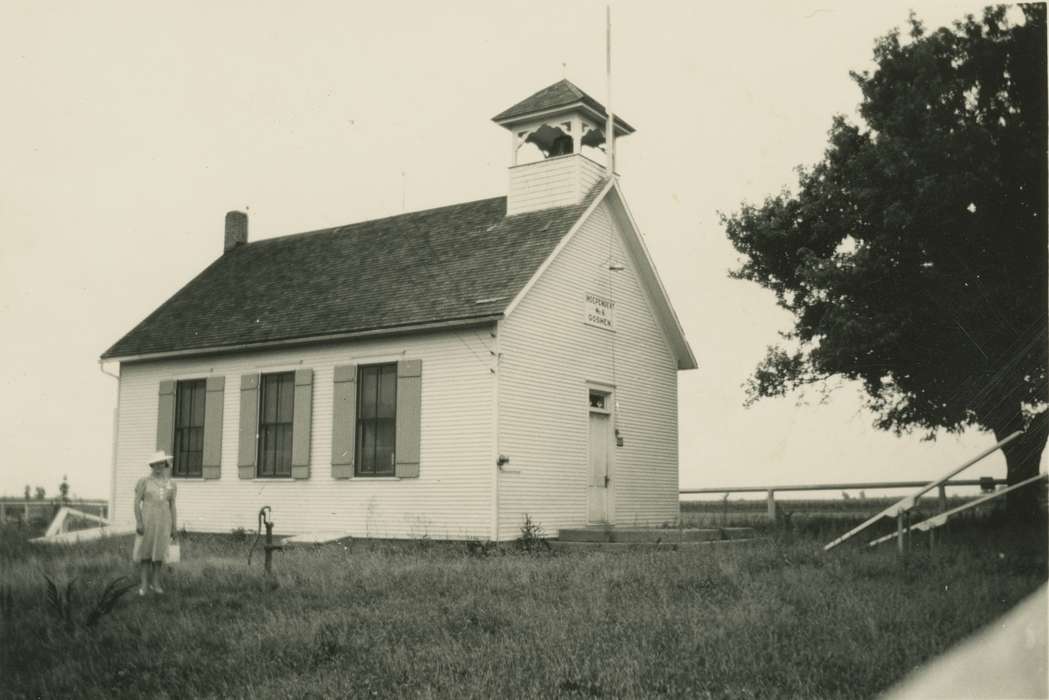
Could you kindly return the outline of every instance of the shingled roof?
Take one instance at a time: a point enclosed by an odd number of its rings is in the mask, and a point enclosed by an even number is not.
[[[599,114],[602,118],[607,119],[607,112],[604,106],[566,78],[535,93],[495,116],[491,120],[499,123],[510,122],[517,118],[579,103],[586,105]],[[618,127],[627,133],[631,133],[636,130],[616,115],[614,118]]]
[[[206,349],[402,328],[434,323],[490,318],[500,315],[592,202],[604,183],[599,183],[580,204],[506,217],[506,197],[481,200],[327,229],[251,242],[226,252],[101,355],[107,359]]]

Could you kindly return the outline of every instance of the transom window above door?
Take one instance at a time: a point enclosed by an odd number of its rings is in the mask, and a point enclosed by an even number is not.
[[[607,405],[609,396],[608,392],[596,390],[590,390],[589,395],[589,405],[591,409],[608,410],[609,406]]]

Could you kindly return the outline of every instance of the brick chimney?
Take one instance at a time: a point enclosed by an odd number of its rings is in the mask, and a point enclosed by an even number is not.
[[[239,245],[246,244],[248,240],[248,218],[246,213],[238,211],[231,211],[226,214],[225,221],[224,253]]]

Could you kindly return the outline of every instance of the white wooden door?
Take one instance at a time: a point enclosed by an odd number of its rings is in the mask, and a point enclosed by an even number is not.
[[[590,464],[589,507],[588,519],[590,523],[603,523],[608,521],[609,481],[609,446],[610,442],[609,425],[609,415],[604,413],[591,412],[589,427],[589,460]]]

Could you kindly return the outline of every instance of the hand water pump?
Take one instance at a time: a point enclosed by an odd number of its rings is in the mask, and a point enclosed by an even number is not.
[[[265,572],[268,576],[272,574],[272,551],[283,551],[283,546],[273,544],[273,538],[272,533],[274,524],[270,518],[272,514],[272,510],[270,506],[266,505],[261,508],[258,514],[258,528],[255,540],[253,542],[248,558],[248,565],[250,566],[253,553],[260,537],[264,525],[266,531],[264,549],[265,556],[264,563]]]

